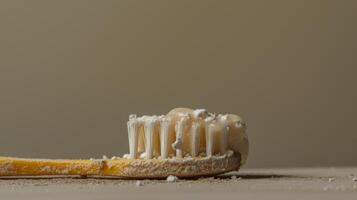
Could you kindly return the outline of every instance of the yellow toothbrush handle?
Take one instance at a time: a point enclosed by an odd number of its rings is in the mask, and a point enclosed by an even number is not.
[[[27,159],[8,157],[0,157],[0,176],[34,176],[57,175],[82,175],[115,176],[119,175],[122,168],[129,162],[125,160],[119,160],[115,161],[111,161],[117,163],[109,169],[108,166],[108,162],[101,160],[66,160],[44,159]]]
[[[189,177],[213,175],[235,170],[238,170],[240,166],[240,155],[238,155],[203,158],[177,159],[138,159],[94,160],[68,160],[46,159],[28,159],[8,157],[0,157],[0,177],[9,176],[41,176],[64,175],[99,176],[111,176],[125,178],[164,178],[170,175],[174,175],[180,177]]]

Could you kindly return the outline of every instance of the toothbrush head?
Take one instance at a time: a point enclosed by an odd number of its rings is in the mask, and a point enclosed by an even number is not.
[[[138,117],[135,115],[130,115],[128,123],[129,153],[124,156],[130,162],[135,163],[131,169],[133,175],[147,177],[159,177],[169,175],[189,177],[216,174],[239,169],[240,166],[244,164],[247,158],[249,147],[248,138],[246,134],[246,124],[241,117],[231,114],[216,114],[210,113],[203,109],[176,108],[172,110],[166,115],[156,116],[146,116]]]

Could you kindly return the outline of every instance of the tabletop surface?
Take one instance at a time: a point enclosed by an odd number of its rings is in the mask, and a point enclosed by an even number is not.
[[[301,168],[279,169],[243,169],[238,172],[233,172],[223,175],[207,178],[200,178],[196,180],[179,179],[177,182],[169,182],[165,180],[126,180],[107,178],[94,178],[64,177],[51,178],[47,177],[33,178],[20,178],[16,179],[8,178],[0,178],[0,195],[1,199],[29,199],[27,200],[55,199],[151,199],[212,199],[318,199],[322,198],[326,200],[331,199],[357,199],[357,167],[331,167],[329,168]]]

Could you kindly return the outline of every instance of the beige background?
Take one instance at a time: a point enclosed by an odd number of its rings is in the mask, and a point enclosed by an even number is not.
[[[251,150],[248,167],[357,165],[356,135],[357,97],[356,90],[357,60],[357,1],[329,1],[325,0],[305,1],[212,1],[208,0],[172,1],[75,0],[71,1],[1,0],[0,8],[0,154],[8,156],[61,158],[82,158],[121,155],[127,151],[126,121],[129,114],[161,114],[177,106],[204,108],[220,113],[230,112],[240,114],[248,121]]]

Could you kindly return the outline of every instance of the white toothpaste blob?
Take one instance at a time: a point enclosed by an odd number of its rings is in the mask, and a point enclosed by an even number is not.
[[[208,157],[218,155],[228,155],[229,152],[237,152],[241,157],[241,164],[244,164],[247,158],[249,147],[248,138],[246,134],[246,125],[242,118],[233,114],[218,115],[210,113],[203,109],[175,108],[164,116],[148,116],[136,117],[136,115],[130,115],[128,123],[128,127],[129,145],[130,149],[129,158],[145,159],[160,158],[164,159],[173,158],[183,159],[186,155],[194,157],[204,155]]]

